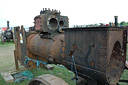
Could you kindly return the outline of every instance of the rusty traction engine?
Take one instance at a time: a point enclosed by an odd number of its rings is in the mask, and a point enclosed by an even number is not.
[[[117,84],[123,72],[125,67],[126,55],[126,53],[127,31],[122,27],[123,28],[116,27],[118,26],[112,27],[113,26],[107,27],[92,27],[72,28],[68,28],[68,17],[66,16],[61,16],[59,12],[55,10],[43,9],[44,10],[40,12],[40,15],[34,18],[35,22],[35,31],[32,31],[28,33],[25,32],[23,26],[22,26],[20,31],[19,27],[15,27],[15,45],[16,47],[14,53],[15,55],[16,67],[18,70],[18,65],[17,60],[18,60],[25,66],[24,62],[26,58],[25,56],[28,56],[29,58],[38,60],[43,61],[49,63],[59,64],[63,64],[64,66],[70,70],[71,70],[71,65],[73,65],[73,62],[71,62],[71,59],[74,58],[76,66],[73,70],[76,75],[78,80],[77,85],[106,85],[104,84],[112,85]],[[36,64],[30,61],[27,65],[32,68],[36,67]],[[76,71],[77,68],[77,73]]]
[[[1,41],[3,45],[5,42],[13,41],[13,31],[9,29],[9,21],[7,21],[7,30],[3,31],[5,32],[2,31],[1,36]]]

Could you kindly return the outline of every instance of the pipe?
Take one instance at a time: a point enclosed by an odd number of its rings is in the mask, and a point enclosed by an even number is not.
[[[9,21],[7,21],[7,29],[9,29]]]
[[[114,16],[115,18],[115,26],[118,26],[118,16]]]

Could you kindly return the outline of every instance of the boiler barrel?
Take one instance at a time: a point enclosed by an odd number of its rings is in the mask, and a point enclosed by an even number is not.
[[[32,34],[28,36],[27,39],[28,51],[29,51],[33,54],[37,55],[38,56],[45,57],[49,57],[55,59],[57,60],[55,61],[57,61],[60,55],[61,50],[63,41],[64,41],[64,35],[63,34],[54,36],[52,39],[42,38],[40,38],[39,34]]]

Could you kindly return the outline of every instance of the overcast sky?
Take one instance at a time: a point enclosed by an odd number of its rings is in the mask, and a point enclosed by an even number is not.
[[[34,20],[33,20],[35,16],[40,14],[40,12],[43,8],[47,8],[59,10],[61,11],[61,14],[69,17],[69,24],[70,26],[77,25],[91,24],[100,23],[105,23],[114,22],[114,17],[116,14],[119,18],[119,22],[124,21],[128,22],[128,0],[0,0],[0,27],[6,27],[7,25],[7,20],[10,21],[10,26],[18,26],[22,25],[27,26],[33,26],[34,24],[33,25]]]

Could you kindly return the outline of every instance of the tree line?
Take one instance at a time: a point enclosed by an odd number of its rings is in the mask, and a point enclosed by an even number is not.
[[[124,26],[128,26],[128,22],[123,21],[117,24]]]

